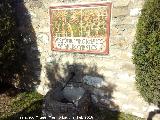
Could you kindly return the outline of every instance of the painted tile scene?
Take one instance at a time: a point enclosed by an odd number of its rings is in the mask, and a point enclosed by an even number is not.
[[[109,6],[97,6],[95,7],[87,7],[75,8],[55,9],[51,9],[51,27],[52,35],[53,39],[54,49],[67,50],[83,52],[83,51],[88,52],[106,52],[107,46],[108,48],[106,41],[107,43],[108,39],[109,26],[107,25],[109,21],[110,16],[108,15],[109,11]]]

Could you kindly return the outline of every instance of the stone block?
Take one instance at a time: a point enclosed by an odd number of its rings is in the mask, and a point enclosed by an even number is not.
[[[79,88],[71,87],[74,89],[68,88],[70,87],[66,88],[66,87],[63,89],[61,88],[62,86],[58,88],[56,84],[55,86],[56,88],[51,89],[47,94],[44,99],[43,107],[42,110],[43,116],[44,116],[48,118],[49,116],[56,117],[56,120],[63,115],[63,116],[69,118],[69,116],[71,120],[73,120],[72,118],[73,116],[82,115],[87,115],[87,113],[89,109],[90,102],[90,98],[89,93],[83,91],[85,89],[81,88]],[[75,104],[75,100],[77,101]],[[66,100],[69,99],[70,101]],[[82,91],[83,92],[83,96],[82,93]],[[80,100],[79,98],[80,95]],[[46,119],[49,120],[51,119]],[[78,96],[78,100],[77,98]]]
[[[132,63],[124,63],[121,67],[121,69],[126,71],[130,71],[134,72],[135,70],[135,65]]]
[[[117,1],[113,2],[113,7],[123,7],[128,6],[131,0],[115,0]]]
[[[88,76],[87,75],[83,77],[84,84],[85,83],[91,86],[93,86],[99,88],[105,85],[107,84],[105,84],[103,79],[98,77]]]
[[[126,24],[127,26],[127,24],[136,25],[137,21],[138,18],[136,17],[127,16],[125,17],[124,18],[120,23],[122,24]],[[133,27],[130,28],[133,29]]]
[[[127,7],[123,7],[125,8],[113,8],[112,11],[112,17],[116,17],[125,16],[129,15],[129,11]]]
[[[117,74],[117,78],[120,80],[122,81],[120,82],[126,82],[133,81],[134,80],[133,76],[129,75],[129,73],[127,72],[121,72]]]
[[[69,101],[74,103],[82,98],[85,92],[85,90],[81,87],[68,86],[64,88],[63,93],[64,97]]]

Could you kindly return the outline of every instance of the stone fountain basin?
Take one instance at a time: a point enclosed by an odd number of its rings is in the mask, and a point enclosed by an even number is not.
[[[71,85],[72,86],[66,86],[63,90],[62,92],[65,99],[66,99],[70,102],[76,103],[77,102],[83,97],[85,92],[84,88],[80,87],[75,87]]]

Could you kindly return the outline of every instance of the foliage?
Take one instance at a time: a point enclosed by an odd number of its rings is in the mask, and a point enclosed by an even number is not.
[[[39,116],[41,115],[41,111],[42,107],[43,96],[39,94],[38,93],[33,91],[34,92],[27,92],[21,93],[16,96],[12,98],[10,105],[11,106],[7,106],[10,112],[3,113],[2,117],[1,115],[0,118],[2,120],[16,120],[20,118],[20,117],[27,116],[25,117],[32,116]]]
[[[27,107],[32,103],[34,102],[42,99],[42,95],[41,95],[36,92],[26,92],[19,94],[13,102],[11,106],[12,106],[13,109],[14,107],[14,111],[18,110],[19,109],[23,109]]]
[[[1,81],[5,79],[6,82],[6,79],[11,77],[20,71],[20,66],[23,61],[22,59],[24,56],[22,44],[22,38],[19,33],[16,26],[16,21],[13,7],[12,6],[12,0],[1,0],[0,3],[0,81]]]
[[[137,27],[136,40],[133,46],[133,61],[135,65],[136,69],[136,83],[137,87],[140,92],[140,93],[145,100],[150,103],[154,103],[155,105],[159,105],[160,103],[160,11],[160,0],[147,0],[145,3],[143,8],[141,12],[141,15],[138,22]]]

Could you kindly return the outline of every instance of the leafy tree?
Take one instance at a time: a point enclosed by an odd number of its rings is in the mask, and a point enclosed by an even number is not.
[[[133,61],[135,65],[136,69],[136,83],[137,87],[140,92],[140,93],[145,100],[150,103],[154,103],[156,105],[160,105],[160,0],[146,0],[142,10],[141,12],[141,16],[140,17],[137,25],[136,40],[133,46]]]
[[[0,82],[7,82],[7,79],[12,79],[20,70],[22,59],[24,55],[22,45],[22,38],[20,34],[17,29],[16,25],[16,21],[13,7],[12,6],[12,0],[1,0],[0,3]]]

